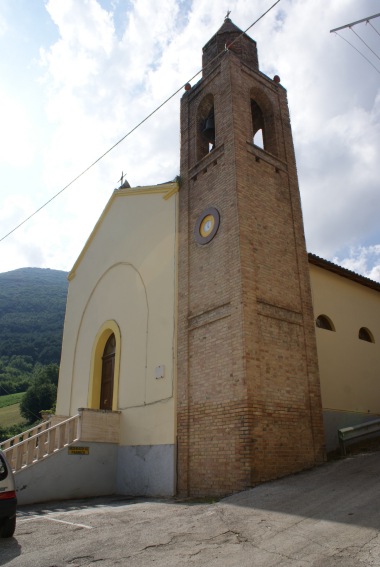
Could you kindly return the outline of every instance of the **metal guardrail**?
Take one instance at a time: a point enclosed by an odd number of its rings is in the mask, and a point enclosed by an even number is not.
[[[346,456],[346,448],[345,443],[350,440],[365,436],[373,433],[380,432],[380,419],[376,419],[368,422],[350,427],[342,428],[338,430],[338,435],[339,443],[342,455]]]
[[[49,421],[45,422],[12,438],[7,440],[1,444],[1,448],[4,452],[14,472],[16,472],[41,460],[51,454],[65,447],[80,438],[80,418],[78,414],[51,427]]]

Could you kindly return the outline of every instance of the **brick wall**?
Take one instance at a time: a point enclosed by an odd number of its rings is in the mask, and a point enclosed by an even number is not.
[[[323,459],[323,436],[317,360],[307,258],[293,146],[285,90],[257,71],[246,66],[235,53],[227,52],[213,70],[183,97],[181,105],[181,172],[179,238],[178,352],[178,493],[194,495],[220,495],[244,489],[256,483],[309,467]],[[197,162],[196,147],[200,129],[196,127],[197,109],[206,95],[214,96],[216,136],[215,149]],[[202,247],[194,237],[194,226],[200,214],[210,206],[217,208],[220,214],[220,228],[212,241]],[[252,145],[251,99],[253,92],[266,120],[266,142],[274,154]]]

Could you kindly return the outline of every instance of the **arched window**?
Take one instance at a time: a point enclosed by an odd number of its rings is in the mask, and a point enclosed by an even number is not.
[[[316,326],[319,328],[331,331],[335,331],[335,328],[330,318],[325,315],[322,314],[317,317],[316,322]]]
[[[113,393],[114,381],[115,359],[116,342],[115,335],[112,333],[108,339],[104,348],[102,359],[102,373],[101,380],[100,403],[100,409],[112,410]]]
[[[250,92],[250,96],[249,100],[250,104],[251,123],[250,127],[252,144],[275,156],[281,157],[279,153],[279,139],[282,139],[282,133],[278,130],[278,125],[280,121],[278,115],[276,119],[276,110],[273,102],[260,88],[252,88]]]
[[[214,96],[210,94],[203,99],[198,108],[197,115],[197,160],[201,159],[215,148],[216,135],[214,105]]]
[[[358,336],[360,340],[366,341],[371,343],[375,343],[374,338],[372,334],[368,328],[362,327],[359,330]]]
[[[253,135],[253,144],[263,149],[265,146],[264,141],[265,137],[264,130],[264,120],[263,113],[259,105],[253,100],[251,100],[251,112]]]

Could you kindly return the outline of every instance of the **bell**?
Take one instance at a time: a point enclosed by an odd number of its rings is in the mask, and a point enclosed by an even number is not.
[[[202,134],[206,137],[206,139],[210,141],[214,141],[215,137],[215,127],[214,116],[213,114],[208,116],[204,122],[202,130]]]

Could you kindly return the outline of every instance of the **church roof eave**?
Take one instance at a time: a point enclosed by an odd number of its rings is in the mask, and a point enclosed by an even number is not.
[[[333,263],[333,262],[324,259],[312,253],[308,253],[308,257],[309,263],[317,266],[334,273],[342,277],[344,277],[350,280],[380,292],[380,283],[370,279],[357,273]]]

